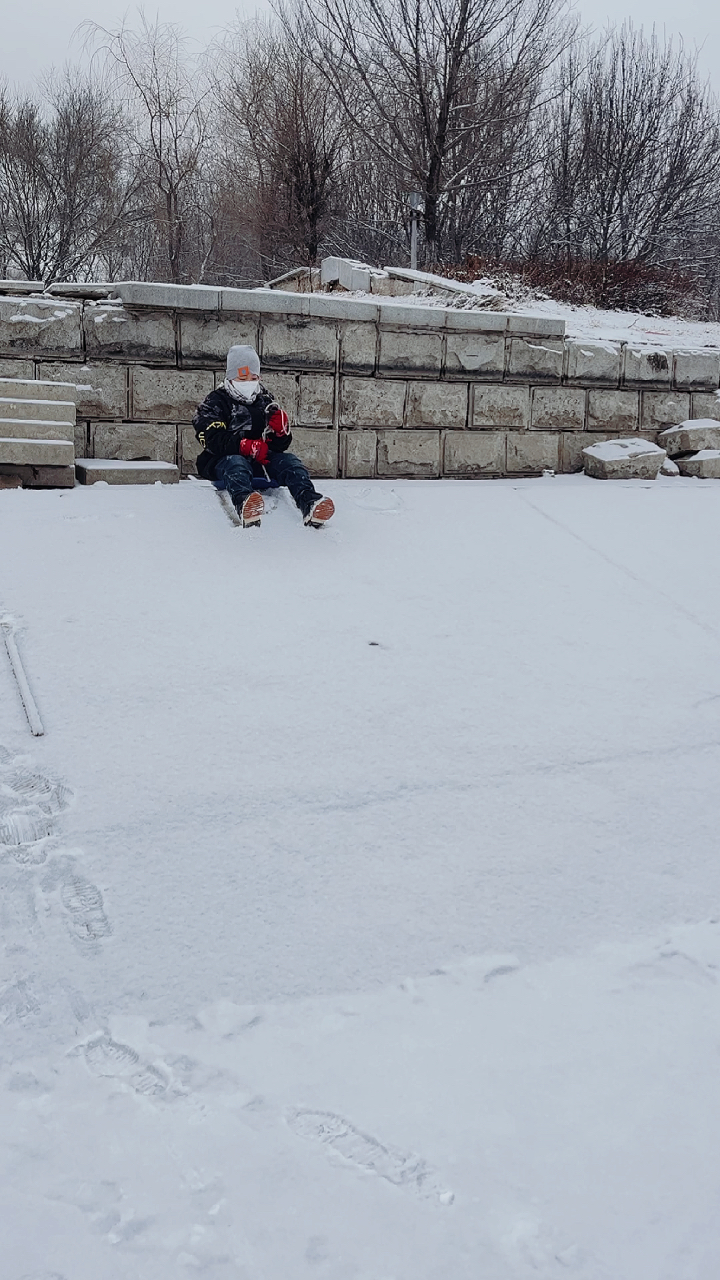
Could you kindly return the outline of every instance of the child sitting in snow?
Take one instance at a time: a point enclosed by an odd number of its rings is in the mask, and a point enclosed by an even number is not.
[[[288,450],[292,439],[286,414],[260,381],[260,362],[257,352],[251,346],[237,345],[228,350],[225,383],[209,394],[195,412],[193,424],[197,438],[203,449],[197,460],[198,474],[227,490],[244,526],[259,525],[264,511],[264,504],[260,489],[282,485],[288,488],[307,525],[322,527],[334,513],[333,501],[317,492],[303,463]]]

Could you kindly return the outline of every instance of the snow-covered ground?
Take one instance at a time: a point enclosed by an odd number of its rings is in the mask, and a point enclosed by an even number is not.
[[[0,492],[0,612],[12,617],[47,736],[31,738],[5,654],[0,650],[0,858],[2,949],[0,988],[0,1276],[8,1280],[550,1280],[715,1280],[720,1272],[720,594],[720,481],[595,482],[575,476],[499,482],[326,482],[339,513],[327,531],[307,531],[283,496],[257,532],[233,529],[209,485]]]

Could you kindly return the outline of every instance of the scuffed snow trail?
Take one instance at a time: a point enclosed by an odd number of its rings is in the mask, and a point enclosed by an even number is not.
[[[32,741],[7,670],[0,670],[0,1167],[0,1247],[4,1280],[171,1280],[201,1274],[213,1280],[438,1280],[554,1280],[715,1280],[719,1265],[716,1081],[720,974],[718,827],[720,597],[713,588],[720,519],[720,484],[678,481],[623,486],[563,478],[486,484],[328,483],[339,510],[335,526],[315,535],[283,500],[250,537],[231,527],[208,487],[1,494],[0,537],[14,552],[3,568],[2,607],[13,611],[48,736]]]

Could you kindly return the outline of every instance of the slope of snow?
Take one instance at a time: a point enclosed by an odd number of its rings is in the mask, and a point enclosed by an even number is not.
[[[718,481],[594,482],[580,476],[488,483],[326,482],[339,510],[328,530],[307,531],[283,496],[256,532],[233,529],[207,484],[0,493],[1,613],[12,618],[47,736],[31,739],[5,655],[0,651],[0,1024],[0,1255],[7,1280],[167,1280],[200,1275],[211,1280],[538,1280],[715,1280],[720,1262],[717,1072],[720,961],[718,825],[720,599],[714,587],[720,518]]]

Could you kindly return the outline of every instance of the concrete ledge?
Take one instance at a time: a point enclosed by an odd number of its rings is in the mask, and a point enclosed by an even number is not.
[[[76,460],[75,468],[78,480],[83,484],[91,484],[101,481],[114,485],[127,484],[177,483],[179,479],[179,470],[177,466],[162,462],[150,462],[107,460],[82,458]]]
[[[0,438],[11,439],[22,439],[40,441],[74,440],[75,417],[73,412],[72,420],[63,422],[51,419],[4,418],[0,416]]]
[[[0,463],[0,487],[47,488],[73,488],[75,483],[75,469],[74,465],[55,466],[8,465]]]
[[[45,400],[33,398],[19,398],[3,396],[0,386],[0,422],[7,419],[49,422],[58,422],[74,425],[76,415],[75,404],[73,400]]]
[[[19,378],[8,378],[2,377],[0,381],[0,396],[25,400],[34,399],[48,401],[75,402],[76,386],[68,382],[58,382]]]
[[[72,440],[56,438],[0,437],[0,464],[16,464],[34,467],[53,466],[72,466],[74,461],[74,444]]]

